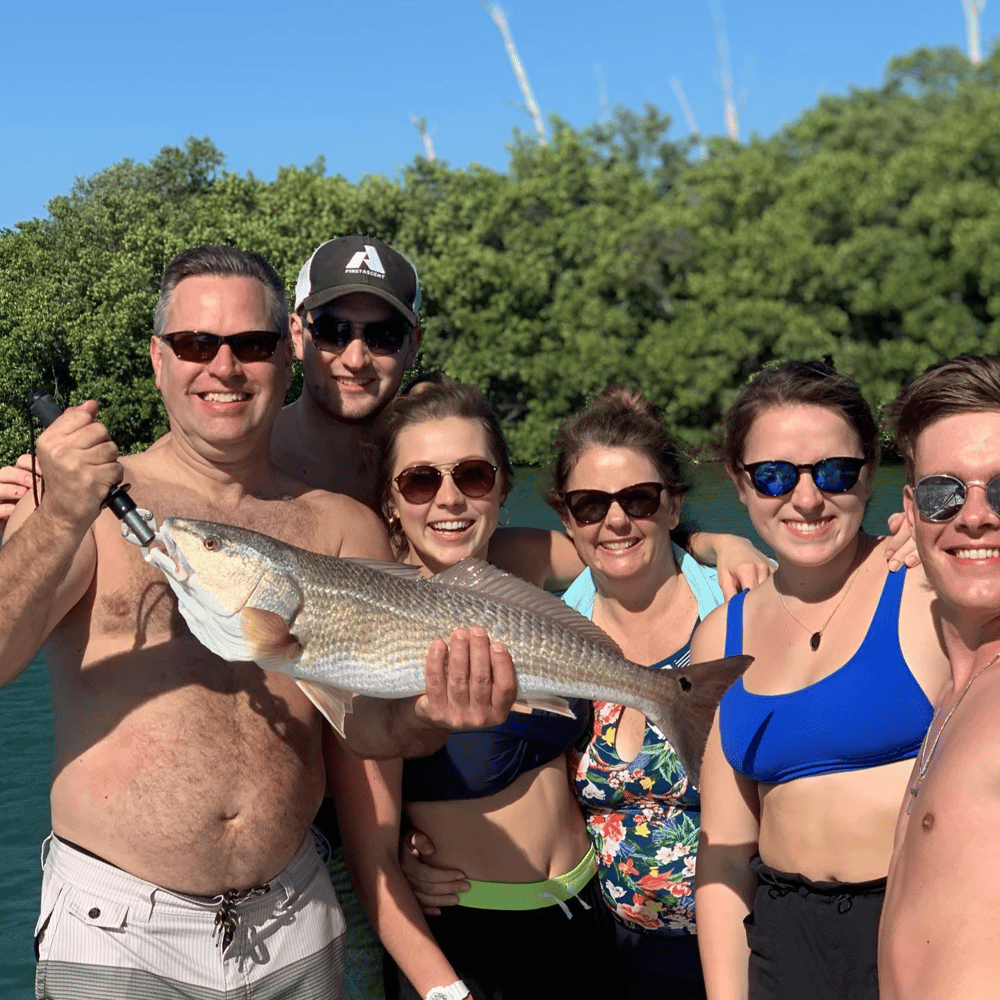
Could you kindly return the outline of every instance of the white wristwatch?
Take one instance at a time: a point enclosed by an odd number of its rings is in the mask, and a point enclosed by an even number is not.
[[[426,995],[424,1000],[461,1000],[471,995],[470,991],[461,979],[450,985],[432,988]]]

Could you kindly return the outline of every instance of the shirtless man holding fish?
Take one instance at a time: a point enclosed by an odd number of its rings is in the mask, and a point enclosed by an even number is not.
[[[149,354],[171,423],[170,439],[148,452],[120,460],[90,401],[67,411],[37,441],[46,489],[38,510],[27,496],[11,518],[2,569],[22,582],[0,638],[0,684],[17,676],[44,642],[51,678],[56,735],[51,802],[54,835],[49,844],[36,937],[39,950],[38,989],[46,997],[153,995],[167,982],[186,996],[252,988],[254,997],[340,996],[344,922],[307,830],[325,789],[322,718],[290,678],[248,664],[222,662],[189,635],[160,572],[144,563],[138,548],[123,542],[119,523],[100,501],[126,476],[136,502],[158,519],[175,513],[245,526],[326,554],[390,558],[376,517],[355,501],[306,486],[280,472],[267,458],[271,431],[288,386],[291,359],[282,282],[261,257],[223,247],[188,250],[166,268]],[[517,690],[509,655],[476,630],[453,634],[449,651],[437,640],[427,655],[428,694],[400,703],[358,698],[346,732],[351,748],[373,756],[426,751],[442,741],[449,727],[502,722]]]
[[[946,688],[915,764],[909,790],[900,812],[881,923],[878,961],[880,994],[883,1000],[937,1000],[995,996],[1000,969],[1000,922],[996,919],[1000,888],[1000,753],[996,734],[1000,711],[1000,356],[958,358],[935,365],[906,388],[889,412],[899,450],[906,460],[907,474],[904,502],[927,577],[936,594],[942,634],[951,664],[952,686]]]

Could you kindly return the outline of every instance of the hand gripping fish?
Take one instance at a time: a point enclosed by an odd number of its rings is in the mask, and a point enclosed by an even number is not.
[[[164,572],[193,634],[214,653],[227,660],[250,662],[289,674],[340,733],[354,694],[400,699],[423,692],[425,652],[431,641],[461,627],[480,626],[509,649],[517,671],[519,700],[534,707],[570,715],[567,696],[634,706],[663,733],[680,757],[692,781],[696,783],[706,737],[720,697],[752,660],[744,655],[673,670],[652,670],[625,659],[614,642],[597,626],[553,596],[480,560],[468,559],[426,580],[411,566],[319,555],[241,527],[168,517],[157,535],[166,551],[143,549],[146,558]]]

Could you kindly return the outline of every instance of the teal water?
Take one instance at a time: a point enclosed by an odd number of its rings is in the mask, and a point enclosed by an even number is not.
[[[0,912],[4,912],[7,930],[0,938],[0,996],[6,1000],[30,1000],[33,996],[33,929],[36,917],[41,876],[39,861],[40,844],[49,831],[47,798],[52,750],[52,718],[47,676],[43,661],[38,657],[23,675],[0,692],[0,829]],[[687,501],[685,515],[705,530],[726,531],[744,535],[761,545],[729,481],[714,467],[698,467],[693,473],[694,488]],[[558,528],[559,521],[544,503],[543,496],[548,483],[547,474],[538,469],[519,470],[516,485],[507,503],[511,524]],[[899,466],[880,469],[876,481],[876,498],[869,507],[866,526],[871,533],[883,534],[886,516],[900,506],[903,474]]]
[[[52,718],[46,667],[39,656],[22,675],[0,692],[0,830],[0,911],[6,914],[6,932],[0,936],[0,996],[12,1000],[30,1000],[33,996],[33,950],[32,935],[37,912],[41,873],[39,861],[39,845],[49,831],[48,789],[52,750]]]

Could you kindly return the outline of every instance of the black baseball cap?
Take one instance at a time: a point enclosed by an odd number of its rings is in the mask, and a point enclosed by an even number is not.
[[[352,235],[332,239],[320,245],[301,268],[295,288],[295,311],[317,308],[353,291],[373,294],[387,302],[415,326],[419,324],[418,313],[422,298],[416,268],[405,256],[377,238],[364,235]]]

